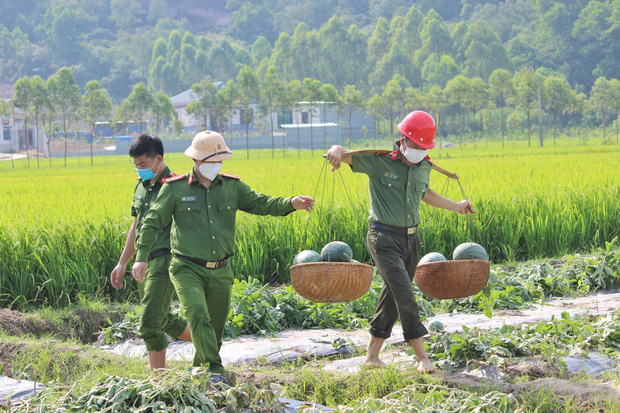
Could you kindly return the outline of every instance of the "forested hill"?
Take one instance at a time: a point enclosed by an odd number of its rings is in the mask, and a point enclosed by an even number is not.
[[[0,81],[15,81],[21,77],[38,75],[45,79],[62,67],[70,67],[81,87],[91,80],[99,80],[117,102],[126,97],[135,83],[144,82],[152,90],[174,95],[207,77],[224,82],[235,78],[243,65],[250,65],[262,76],[272,64],[283,80],[311,78],[333,85],[341,91],[348,84],[370,93],[380,90],[396,75],[415,87],[445,86],[457,73],[472,77],[479,76],[486,82],[494,69],[503,68],[513,73],[526,65],[545,74],[565,77],[576,90],[587,92],[598,77],[620,78],[620,0],[567,0],[556,2],[549,0],[425,0],[412,2],[404,0],[51,0],[43,2],[32,0],[0,0]]]

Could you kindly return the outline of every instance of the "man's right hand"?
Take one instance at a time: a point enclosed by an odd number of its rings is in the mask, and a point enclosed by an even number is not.
[[[117,265],[113,270],[111,273],[110,278],[111,283],[114,288],[118,290],[119,289],[123,289],[124,287],[124,283],[122,282],[122,278],[124,274],[126,271],[126,265],[118,264]]]
[[[133,278],[140,282],[140,283],[144,281],[146,275],[147,267],[148,266],[146,262],[135,262],[132,268],[132,274]]]
[[[332,166],[332,172],[333,172],[340,168],[341,164],[342,157],[343,147],[339,145],[333,145],[325,156]]]

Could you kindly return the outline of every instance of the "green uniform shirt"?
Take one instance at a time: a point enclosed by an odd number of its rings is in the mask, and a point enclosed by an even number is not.
[[[364,154],[352,155],[352,172],[366,173],[369,177],[370,199],[370,221],[398,227],[410,227],[420,224],[421,220],[419,213],[421,200],[429,188],[429,179],[432,165],[429,161],[425,160],[411,166],[402,161],[402,155],[399,151],[395,160],[391,155],[381,156],[370,154]]]
[[[255,191],[237,177],[223,174],[216,176],[209,188],[202,187],[192,168],[190,173],[166,182],[163,186],[157,199],[152,205],[143,223],[140,240],[136,244],[137,253],[135,261],[147,261],[148,255],[157,239],[157,233],[171,224],[171,249],[173,253],[207,261],[219,261],[234,255],[235,218],[237,210],[259,215],[285,216],[294,211],[289,198],[271,197]]]
[[[175,176],[167,166],[158,181],[151,185],[150,180],[139,180],[135,188],[131,210],[131,216],[136,217],[136,234],[135,245],[137,246],[140,238],[142,225],[152,203],[155,201],[166,178]],[[170,224],[161,231],[152,246],[150,252],[166,248],[170,248]]]

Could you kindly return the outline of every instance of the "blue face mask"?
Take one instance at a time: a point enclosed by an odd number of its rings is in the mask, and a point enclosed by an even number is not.
[[[157,172],[153,172],[152,170],[152,166],[151,168],[141,169],[136,168],[136,171],[139,176],[142,180],[150,180],[156,176],[159,171],[159,167]]]

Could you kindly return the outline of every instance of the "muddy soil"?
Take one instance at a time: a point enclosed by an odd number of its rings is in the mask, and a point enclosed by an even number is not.
[[[26,314],[18,311],[6,309],[0,309],[0,330],[11,336],[30,336],[36,338],[47,336],[57,337],[59,339],[73,339],[85,344],[91,344],[96,342],[100,333],[112,324],[122,321],[127,311],[127,306],[112,305],[99,311],[83,309],[77,309],[57,312],[53,318],[47,319],[39,314]]]

